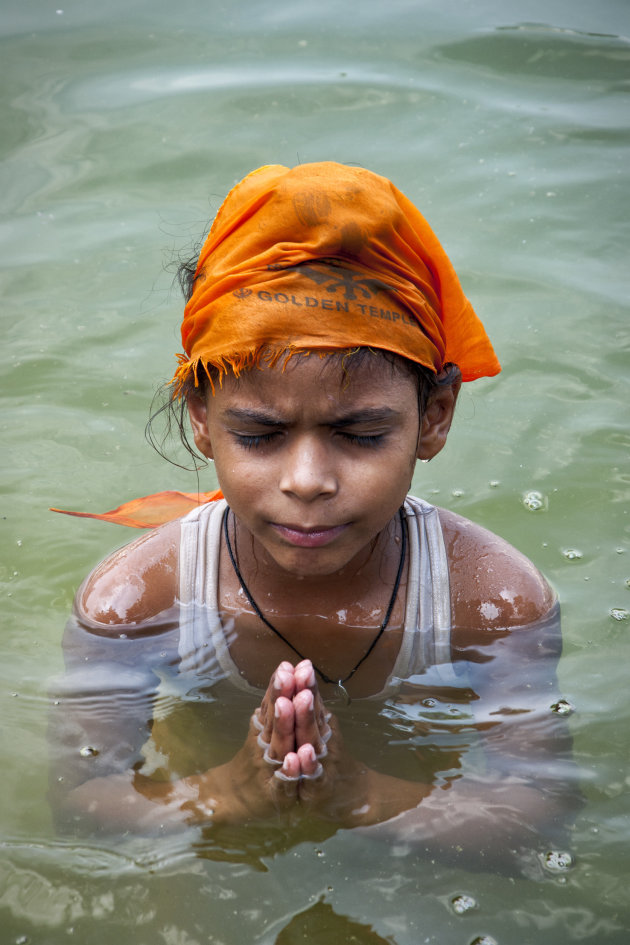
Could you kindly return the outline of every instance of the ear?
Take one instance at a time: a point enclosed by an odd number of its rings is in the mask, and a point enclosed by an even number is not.
[[[210,459],[213,459],[213,451],[208,429],[208,410],[205,398],[193,394],[187,398],[187,404],[191,426],[196,447],[203,455]]]
[[[452,421],[455,407],[461,384],[460,378],[447,387],[438,388],[431,394],[421,422],[417,456],[420,460],[430,460],[441,451],[445,444]]]

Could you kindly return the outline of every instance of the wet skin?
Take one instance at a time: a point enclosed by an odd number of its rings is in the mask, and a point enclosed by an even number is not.
[[[284,627],[281,615],[328,614],[337,597],[352,625],[360,621],[352,602],[372,598],[371,612],[386,608],[389,588],[382,583],[385,567],[390,588],[399,553],[396,516],[409,490],[416,459],[434,455],[445,441],[456,394],[449,390],[420,424],[416,380],[379,357],[346,376],[338,359],[292,358],[284,369],[259,369],[237,379],[229,378],[205,398],[188,402],[196,446],[215,463],[217,476],[235,519],[235,541],[254,596],[273,601],[273,617]],[[259,713],[271,757],[284,761],[278,773],[286,777],[312,777],[321,767],[323,706],[310,662],[303,662],[296,669],[283,662],[275,672]],[[344,678],[356,662],[334,662],[334,678]],[[228,586],[224,599],[229,613],[230,595],[238,592],[228,572]],[[303,674],[313,674],[308,684]]]
[[[413,809],[415,831],[437,823],[442,794],[432,795],[432,786],[404,781],[374,772],[347,751],[338,723],[325,704],[326,690],[314,674],[313,663],[333,679],[345,678],[369,646],[389,600],[400,555],[400,525],[397,513],[409,488],[416,459],[434,457],[445,444],[458,389],[441,390],[419,421],[415,380],[380,357],[345,375],[339,363],[312,357],[291,359],[285,370],[268,368],[225,379],[214,395],[189,400],[191,421],[197,447],[215,463],[218,480],[230,506],[229,528],[243,575],[263,612],[307,659],[301,659],[260,622],[245,600],[223,547],[219,568],[221,613],[234,620],[236,631],[229,649],[244,678],[265,691],[241,749],[230,762],[196,776],[161,785],[136,774],[95,778],[76,787],[67,805],[101,821],[119,823],[127,810],[134,824],[163,824],[168,810],[172,821],[235,823],[305,810],[342,826],[372,825]],[[506,705],[513,698],[515,669],[538,658],[538,638],[523,631],[550,611],[554,598],[547,584],[531,563],[501,539],[451,513],[440,512],[449,561],[453,618],[452,659],[475,659],[488,643],[504,636],[511,643],[488,676],[488,693]],[[109,558],[90,575],[76,597],[77,614],[99,634],[135,634],[177,606],[179,526],[174,523],[141,538]],[[347,686],[354,699],[380,692],[396,658],[403,624],[406,585],[404,576],[387,633]],[[458,782],[448,793],[454,805],[458,796],[475,845],[487,834],[488,822],[472,817],[469,806],[482,811],[474,786]],[[523,788],[520,806],[539,819],[548,800]],[[542,758],[554,750],[551,737],[537,745]],[[522,744],[532,753],[532,739],[523,725]]]

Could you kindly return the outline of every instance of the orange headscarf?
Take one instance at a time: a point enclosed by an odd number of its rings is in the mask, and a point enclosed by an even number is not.
[[[288,168],[276,165],[258,168],[232,189],[220,209],[200,254],[192,296],[185,309],[182,330],[184,351],[174,378],[176,395],[191,374],[197,383],[200,368],[238,373],[265,360],[272,363],[297,351],[331,351],[365,346],[399,354],[439,373],[447,362],[459,365],[464,381],[497,374],[501,368],[483,327],[463,292],[456,274],[432,229],[411,202],[386,179],[366,170],[327,162]],[[184,513],[198,504],[220,498],[222,493],[193,494],[170,491],[134,500],[103,514],[67,512],[138,527],[153,527]]]
[[[483,326],[462,291],[457,275],[433,231],[414,205],[385,178],[364,169],[326,162],[287,168],[275,164],[256,169],[235,186],[222,204],[200,254],[193,292],[183,314],[182,337],[184,351],[174,379],[176,393],[192,373],[197,383],[199,367],[238,373],[266,359],[271,363],[298,350],[330,351],[365,346],[390,351],[439,372],[447,362],[459,365],[464,381],[497,374],[501,368]]]

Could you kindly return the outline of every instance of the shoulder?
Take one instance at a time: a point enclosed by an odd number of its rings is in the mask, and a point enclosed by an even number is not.
[[[75,610],[80,620],[86,623],[95,631],[105,635],[124,626],[127,632],[150,622],[176,605],[178,593],[180,523],[178,519],[145,534],[106,557],[86,578],[75,596]]]
[[[556,603],[555,594],[541,573],[529,559],[502,538],[480,526],[452,512],[440,509],[439,513],[449,564],[454,629],[481,630],[507,629],[534,624],[547,615]]]

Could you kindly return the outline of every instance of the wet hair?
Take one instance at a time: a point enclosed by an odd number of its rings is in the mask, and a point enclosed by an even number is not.
[[[145,431],[148,442],[166,460],[185,469],[197,470],[208,464],[208,460],[198,452],[192,440],[187,405],[189,399],[193,397],[205,399],[210,389],[221,381],[218,370],[208,365],[205,371],[200,371],[196,379],[191,373],[177,392],[175,383],[167,384],[158,390],[152,402],[150,415]],[[342,366],[342,384],[349,380],[353,371],[360,369],[377,358],[390,364],[392,373],[398,371],[411,377],[417,386],[419,425],[429,403],[437,391],[453,386],[461,380],[461,372],[455,364],[446,364],[443,371],[439,376],[433,371],[399,355],[380,349],[364,347],[321,353],[324,366],[336,363]],[[197,254],[179,264],[175,277],[187,302],[190,298],[194,289],[197,259]],[[166,451],[166,445],[173,436],[177,437],[191,460],[193,466],[177,463]],[[164,424],[160,437],[155,435],[155,424],[158,419]]]

